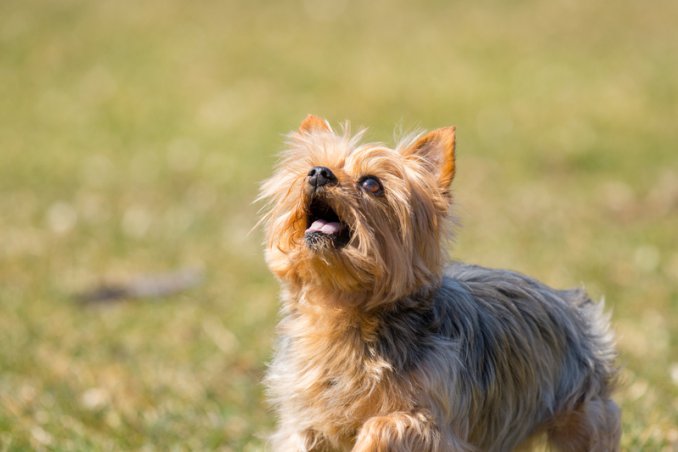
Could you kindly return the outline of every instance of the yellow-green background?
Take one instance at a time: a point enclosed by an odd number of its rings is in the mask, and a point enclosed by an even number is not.
[[[619,337],[623,382],[617,397],[623,408],[624,450],[670,450],[678,446],[678,38],[678,3],[672,0],[434,1],[252,1],[4,0],[0,2],[0,450],[43,448],[54,450],[258,450],[273,425],[260,382],[272,346],[277,309],[277,285],[263,265],[260,230],[249,233],[258,216],[252,203],[260,180],[268,176],[284,136],[309,112],[371,128],[367,137],[392,143],[393,130],[458,125],[458,176],[455,182],[456,211],[461,221],[453,253],[456,259],[521,270],[560,288],[584,284],[595,298],[605,296]],[[117,281],[183,267],[203,267],[207,279],[198,289],[170,298],[83,308],[70,295],[102,281]]]

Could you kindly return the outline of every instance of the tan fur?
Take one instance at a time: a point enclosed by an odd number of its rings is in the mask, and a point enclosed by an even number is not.
[[[268,210],[263,219],[266,229],[266,260],[282,286],[282,318],[278,330],[280,341],[266,380],[271,400],[280,415],[279,428],[270,441],[276,451],[392,451],[509,450],[527,442],[538,432],[547,432],[552,445],[565,450],[615,450],[619,440],[619,413],[609,396],[615,379],[614,351],[601,306],[592,303],[580,292],[554,290],[519,274],[467,266],[444,268],[448,261],[445,252],[451,222],[448,212],[452,199],[449,187],[455,173],[455,130],[450,127],[407,137],[393,150],[380,143],[359,144],[363,134],[336,133],[324,119],[309,115],[291,135],[274,175],[262,185],[261,198],[268,200]],[[341,246],[328,238],[310,242],[307,233],[315,201],[330,207],[350,232],[348,242]],[[309,186],[310,168],[327,168],[335,177],[324,186]],[[378,196],[360,189],[364,177],[376,177],[384,187]]]
[[[300,125],[299,130],[300,133],[312,133],[315,131],[330,131],[329,124],[324,120],[314,115],[309,114],[302,122]]]

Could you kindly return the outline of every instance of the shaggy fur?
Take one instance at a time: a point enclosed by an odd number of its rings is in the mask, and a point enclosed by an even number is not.
[[[273,177],[264,183],[261,196],[270,203],[265,217],[267,263],[282,284],[282,313],[277,350],[266,380],[271,399],[280,417],[278,430],[270,440],[275,451],[505,451],[527,447],[535,436],[545,434],[552,447],[565,451],[613,451],[619,449],[620,413],[610,396],[616,375],[613,341],[601,303],[593,303],[582,290],[556,291],[529,277],[513,272],[448,262],[444,251],[450,228],[449,209],[452,199],[449,187],[455,172],[453,127],[407,137],[393,150],[381,144],[360,144],[361,134],[335,133],[326,121],[310,115],[296,132],[289,134],[288,147]]]

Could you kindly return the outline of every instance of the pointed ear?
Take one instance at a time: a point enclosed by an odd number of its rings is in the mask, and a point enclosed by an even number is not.
[[[328,132],[332,130],[326,120],[317,116],[309,114],[301,123],[299,128],[299,132],[304,133],[311,133],[314,131],[319,131]]]
[[[414,158],[424,162],[437,177],[440,188],[446,193],[455,175],[455,127],[451,126],[434,130],[422,136],[413,144],[403,151],[403,155],[409,158]]]

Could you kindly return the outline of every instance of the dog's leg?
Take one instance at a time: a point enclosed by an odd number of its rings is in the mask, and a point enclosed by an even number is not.
[[[276,452],[327,452],[331,450],[322,436],[312,431],[307,430],[302,432],[285,429],[280,429],[270,437],[270,441],[271,449]]]
[[[413,451],[424,452],[463,451],[470,450],[463,442],[458,441],[449,434],[443,434],[427,416],[421,413],[395,412],[388,415],[372,417],[362,426],[352,452],[406,452]]]
[[[620,410],[612,400],[595,399],[588,402],[576,410],[562,415],[549,429],[548,434],[549,443],[557,450],[562,452],[587,451],[605,452],[612,451],[618,451],[621,433],[620,416]]]

